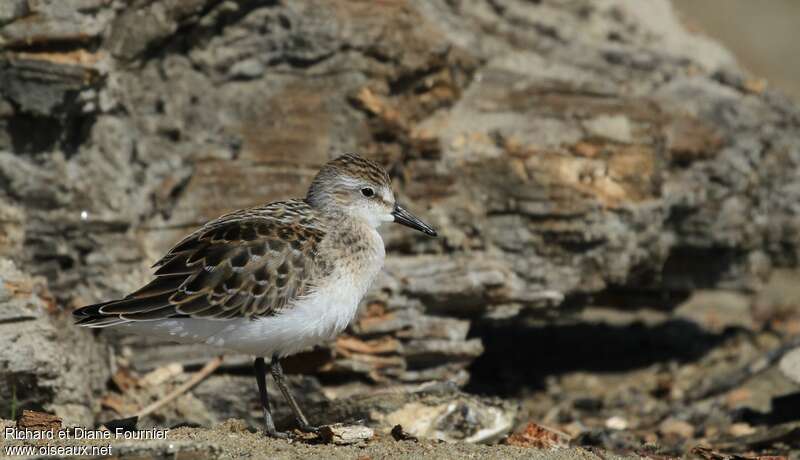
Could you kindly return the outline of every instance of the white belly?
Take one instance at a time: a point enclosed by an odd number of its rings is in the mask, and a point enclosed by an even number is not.
[[[221,320],[181,318],[151,321],[130,322],[120,326],[133,332],[172,340],[184,343],[202,343],[226,349],[258,356],[270,357],[275,356],[284,357],[328,341],[343,331],[355,315],[360,301],[383,265],[383,250],[380,256],[358,273],[342,268],[310,295],[295,302],[276,315],[255,319],[235,319]]]

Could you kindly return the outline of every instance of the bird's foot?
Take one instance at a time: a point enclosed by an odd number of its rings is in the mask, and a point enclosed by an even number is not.
[[[320,430],[321,427],[317,426],[315,426],[305,423],[300,423],[299,425],[298,423],[298,428],[301,432],[308,433],[318,434]]]
[[[275,430],[268,430],[268,429],[264,431],[264,435],[267,437],[278,439],[288,439],[291,435],[287,432],[283,432]]]

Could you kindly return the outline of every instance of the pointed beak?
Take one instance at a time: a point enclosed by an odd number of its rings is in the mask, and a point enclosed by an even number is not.
[[[437,236],[437,232],[431,227],[412,214],[404,208],[398,204],[396,204],[392,213],[395,222],[400,224],[420,231],[430,236],[435,237]]]

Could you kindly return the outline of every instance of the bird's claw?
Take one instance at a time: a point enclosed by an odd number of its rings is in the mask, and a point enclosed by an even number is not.
[[[308,424],[301,424],[297,427],[301,432],[308,433],[318,434],[320,430],[321,427]]]
[[[278,439],[288,439],[290,436],[290,434],[286,432],[276,431],[270,431],[268,430],[263,433],[267,437]]]

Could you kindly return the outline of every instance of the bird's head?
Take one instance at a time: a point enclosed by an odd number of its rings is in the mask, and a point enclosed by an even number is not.
[[[436,231],[397,203],[391,187],[391,182],[386,170],[377,163],[349,152],[332,160],[325,164],[311,183],[306,199],[310,205],[327,212],[339,212],[364,222],[373,227],[377,227],[384,222],[395,222],[418,230],[430,236],[437,236]]]

